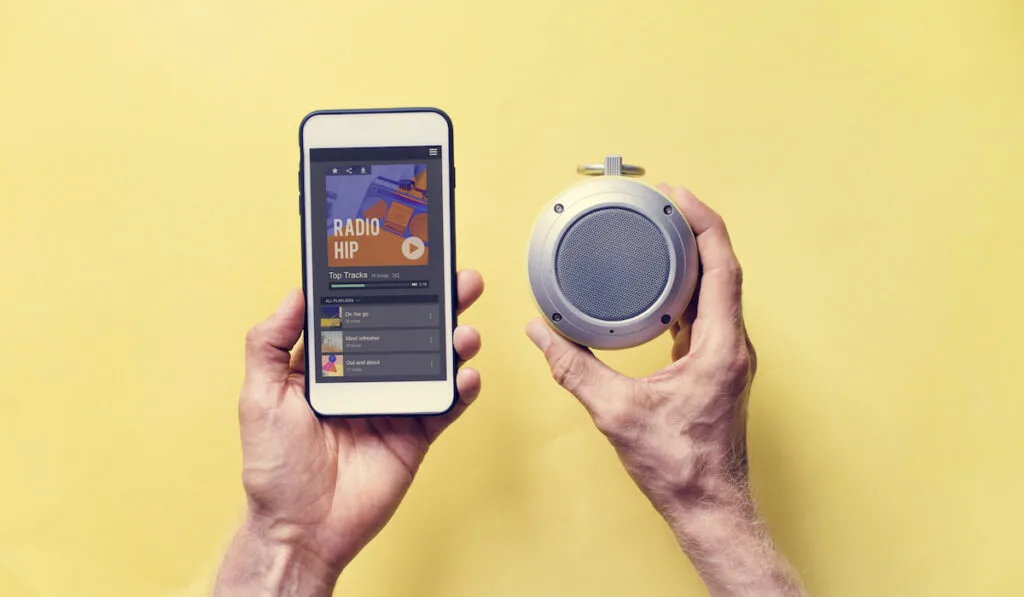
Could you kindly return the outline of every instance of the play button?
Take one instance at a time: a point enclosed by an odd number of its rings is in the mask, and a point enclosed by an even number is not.
[[[402,252],[406,259],[411,260],[416,260],[421,258],[425,251],[424,242],[419,238],[414,236],[410,236],[403,241],[402,246]]]

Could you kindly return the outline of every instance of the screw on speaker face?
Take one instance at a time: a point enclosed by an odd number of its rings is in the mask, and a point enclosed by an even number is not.
[[[667,324],[671,321],[671,317],[666,314],[662,316],[661,320],[663,324]]]
[[[667,215],[671,215],[673,212],[673,208],[667,205],[663,208],[663,212]]]
[[[560,204],[555,204],[554,209],[555,213],[562,213],[564,209],[563,205],[559,203]]]
[[[561,314],[556,312],[551,317],[551,319],[555,322],[559,322],[563,319]]]

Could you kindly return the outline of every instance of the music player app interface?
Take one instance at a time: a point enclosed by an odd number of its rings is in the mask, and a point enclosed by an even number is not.
[[[439,146],[378,148],[311,149],[310,165],[312,204],[313,295],[317,310],[310,346],[316,350],[317,380],[321,382],[444,380],[448,357],[445,353],[445,311],[450,308],[444,287],[442,163]]]

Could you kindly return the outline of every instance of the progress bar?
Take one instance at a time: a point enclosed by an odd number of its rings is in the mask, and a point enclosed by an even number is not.
[[[351,283],[334,283],[330,284],[330,288],[334,290],[341,289],[363,289],[367,288],[376,289],[390,289],[413,288],[428,288],[428,281],[410,281],[408,282],[373,282]]]

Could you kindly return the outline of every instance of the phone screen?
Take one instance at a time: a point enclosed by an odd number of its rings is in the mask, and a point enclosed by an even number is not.
[[[424,381],[445,379],[449,356],[446,352],[445,310],[450,308],[446,286],[441,146],[310,149],[310,175],[312,236],[306,250],[312,250],[314,325],[307,348],[315,350],[316,376],[319,383],[374,381]]]

